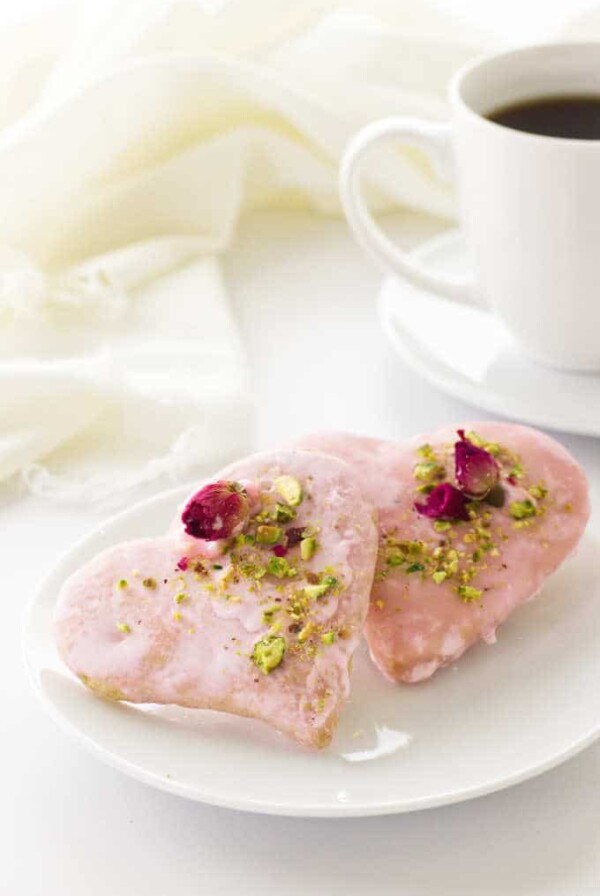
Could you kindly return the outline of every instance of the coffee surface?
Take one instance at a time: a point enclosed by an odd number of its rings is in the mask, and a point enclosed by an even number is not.
[[[573,139],[592,140],[600,139],[600,95],[583,95],[579,96],[550,96],[532,99],[500,107],[486,116],[489,120],[510,128],[535,134]]]

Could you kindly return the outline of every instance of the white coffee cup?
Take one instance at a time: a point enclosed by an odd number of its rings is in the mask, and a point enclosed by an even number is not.
[[[484,116],[504,106],[534,98],[591,94],[600,98],[600,42],[534,46],[487,56],[463,67],[452,80],[449,93],[452,116],[448,125],[401,117],[388,118],[367,126],[351,140],[341,166],[341,195],[347,218],[358,241],[387,269],[419,286],[460,303],[486,305],[499,317],[527,352],[542,363],[565,369],[600,370],[600,141],[538,135],[513,129],[490,121]],[[461,225],[473,264],[473,279],[458,282],[427,270],[397,246],[379,228],[368,211],[360,189],[359,164],[371,145],[395,138],[429,151],[435,164],[453,172],[457,182]]]

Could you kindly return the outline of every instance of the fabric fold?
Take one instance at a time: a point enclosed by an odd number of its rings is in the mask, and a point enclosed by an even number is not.
[[[0,396],[0,481],[21,473],[27,485],[39,493],[65,500],[125,500],[137,487],[191,475],[210,464],[219,465],[252,447],[252,402],[241,342],[232,319],[215,257],[232,243],[239,215],[257,208],[306,209],[322,214],[338,214],[337,167],[346,141],[362,125],[385,114],[417,114],[439,119],[446,114],[444,91],[448,78],[459,65],[486,45],[487,38],[425,5],[404,0],[294,0],[107,0],[100,4],[68,4],[0,36],[0,199]],[[449,218],[455,213],[452,192],[415,148],[393,146],[380,155],[365,181],[376,210],[405,206]]]

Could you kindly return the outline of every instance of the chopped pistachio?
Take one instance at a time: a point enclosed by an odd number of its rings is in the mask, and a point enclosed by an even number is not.
[[[397,567],[403,564],[406,558],[399,552],[397,551],[387,556],[386,562],[389,566],[393,567]]]
[[[261,580],[266,574],[267,570],[264,565],[248,560],[239,564],[239,572],[246,578],[252,579],[257,582]]]
[[[406,573],[411,573],[423,571],[426,567],[421,563],[411,563],[406,569]]]
[[[154,589],[157,587],[157,583],[155,579],[151,577],[147,577],[142,580],[142,582],[143,586],[150,589]]]
[[[443,466],[433,461],[428,461],[426,462],[418,463],[415,467],[413,471],[414,478],[422,482],[429,483],[433,480],[444,476],[445,471]]]
[[[301,620],[306,614],[308,610],[308,600],[303,590],[302,592],[295,594],[290,600],[287,609],[287,613],[295,620]]]
[[[131,632],[131,628],[130,627],[127,623],[121,622],[117,622],[116,625],[117,629],[122,633],[127,634]]]
[[[212,564],[213,571],[214,570],[221,570],[223,569],[223,565],[215,563],[216,564]]]
[[[179,594],[175,595],[174,600],[176,604],[180,604],[182,603],[187,599],[187,595],[184,593],[177,593]]]
[[[180,622],[182,619],[183,618],[181,613],[178,611],[177,611],[173,613],[173,618],[175,621]]]
[[[530,500],[526,499],[525,500],[512,502],[510,506],[510,515],[516,520],[522,520],[530,518],[536,515],[536,507]]]
[[[303,590],[305,596],[310,599],[318,599],[326,594],[337,584],[337,580],[331,576],[327,576],[323,581],[318,584],[310,585],[305,586]]]
[[[284,558],[274,556],[269,559],[267,566],[267,572],[278,578],[292,577],[292,576],[296,575],[297,570],[289,565],[288,561]]]
[[[276,478],[274,482],[276,489],[289,506],[296,507],[301,503],[303,496],[302,487],[299,481],[293,477],[288,475],[283,475]]]
[[[308,639],[312,633],[314,629],[314,623],[310,620],[298,634],[298,642],[303,643]]]
[[[291,506],[279,503],[277,503],[272,511],[271,516],[275,521],[282,523],[287,523],[294,519],[296,515],[295,510]]]
[[[311,559],[315,553],[317,548],[317,540],[311,536],[309,537],[303,538],[300,544],[300,552],[302,560],[307,561]]]
[[[271,625],[273,621],[274,614],[280,609],[278,606],[272,606],[264,609],[262,616],[262,620],[265,625]]]
[[[397,544],[399,548],[407,553],[412,556],[417,556],[421,555],[424,549],[424,543],[421,541],[402,541]]]
[[[572,513],[573,509],[573,506],[571,502],[567,502],[564,507],[565,512],[570,513]]]
[[[516,479],[522,478],[524,474],[524,470],[522,464],[517,461],[510,470],[508,475]]]
[[[435,583],[439,585],[447,578],[447,572],[442,570],[438,570],[432,574],[432,578]]]
[[[422,457],[428,460],[431,460],[435,458],[435,455],[433,447],[430,444],[426,443],[417,448],[417,454]]]
[[[310,599],[316,599],[326,594],[329,589],[323,584],[319,584],[315,585],[308,585],[304,587],[303,591],[306,597]]]
[[[546,497],[548,493],[548,489],[541,483],[539,483],[529,488],[529,494],[534,498],[538,500],[542,500]]]
[[[277,543],[282,538],[282,529],[276,526],[266,525],[259,525],[256,531],[256,542],[259,544],[265,544],[272,545]]]
[[[484,439],[477,433],[474,431],[470,431],[466,434],[466,438],[473,444],[478,447],[484,447],[485,443]]]
[[[482,597],[482,590],[476,588],[468,585],[459,585],[457,588],[457,592],[461,599],[466,603],[477,601]]]
[[[321,640],[323,644],[329,645],[333,644],[335,639],[335,634],[332,630],[321,634]]]
[[[251,657],[252,661],[264,674],[268,674],[280,665],[283,659],[286,648],[286,641],[282,636],[270,635],[255,643]]]
[[[126,588],[128,585],[128,581],[123,578],[118,581],[118,588],[122,590]]]
[[[440,520],[435,520],[433,524],[434,530],[439,533],[448,531],[451,527],[452,524],[448,521]]]

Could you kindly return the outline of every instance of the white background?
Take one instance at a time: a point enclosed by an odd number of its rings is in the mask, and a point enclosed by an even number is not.
[[[0,626],[0,696],[4,713],[0,725],[0,896],[141,896],[346,894],[400,894],[404,896],[508,896],[512,894],[575,896],[600,893],[600,744],[556,770],[511,790],[458,806],[395,817],[343,821],[274,819],[206,807],[148,789],[97,762],[59,732],[30,695],[20,659],[20,622],[24,604],[59,552],[98,521],[98,516],[1,494],[0,499],[0,546],[3,609]],[[265,447],[315,428],[345,428],[381,436],[399,437],[449,421],[487,416],[443,395],[411,374],[387,349],[376,321],[375,302],[380,276],[352,245],[344,224],[301,216],[262,214],[243,222],[236,245],[225,260],[226,281],[248,350],[257,400],[257,447]],[[438,4],[472,12],[477,21],[491,23],[504,34],[530,38],[545,32],[536,15],[542,3],[437,0]],[[600,491],[600,454],[598,440],[560,436],[589,471],[597,501]],[[436,231],[433,222],[401,215],[395,221],[396,233],[406,246]],[[544,4],[544,20],[550,29],[563,13],[587,4],[556,2]],[[19,16],[26,7],[46,4],[21,0],[8,10]]]

